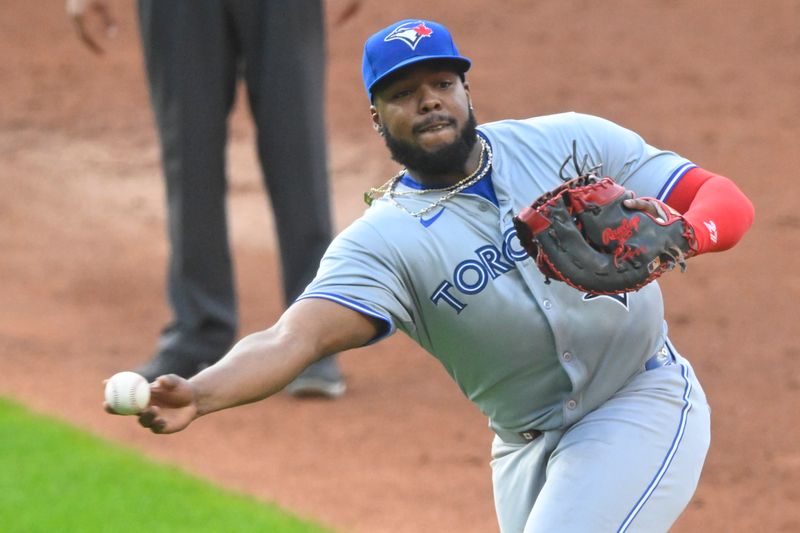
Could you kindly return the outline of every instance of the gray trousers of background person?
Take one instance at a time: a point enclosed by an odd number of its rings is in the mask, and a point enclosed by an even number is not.
[[[139,0],[139,20],[151,98],[160,139],[168,209],[168,236],[170,244],[167,291],[174,318],[162,334],[158,350],[205,360],[220,358],[234,341],[238,326],[236,298],[226,215],[226,146],[229,116],[234,100],[238,78],[243,78],[257,132],[257,150],[276,223],[283,279],[283,298],[291,303],[312,279],[332,235],[327,176],[324,113],[325,51],[323,9],[319,0]]]

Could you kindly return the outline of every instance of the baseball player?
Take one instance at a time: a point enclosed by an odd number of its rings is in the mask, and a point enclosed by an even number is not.
[[[499,528],[504,532],[667,531],[688,503],[696,487],[710,440],[709,406],[692,367],[668,339],[660,288],[655,281],[635,292],[608,296],[584,293],[560,282],[548,283],[517,240],[511,218],[535,198],[561,184],[564,158],[572,154],[636,193],[639,199],[626,201],[629,208],[654,213],[660,201],[682,213],[695,235],[698,254],[726,250],[739,241],[754,219],[752,204],[729,179],[702,169],[677,154],[650,146],[637,134],[602,118],[572,113],[476,125],[466,77],[471,61],[459,53],[447,29],[434,21],[402,20],[372,35],[365,43],[362,69],[374,126],[404,170],[370,193],[371,207],[335,239],[323,258],[316,278],[273,327],[243,338],[221,361],[188,381],[172,376],[159,377],[152,386],[152,405],[140,415],[140,423],[158,434],[180,431],[201,415],[273,395],[310,363],[329,353],[374,343],[400,329],[439,360],[464,393],[484,413],[496,435],[492,448],[493,487]]]

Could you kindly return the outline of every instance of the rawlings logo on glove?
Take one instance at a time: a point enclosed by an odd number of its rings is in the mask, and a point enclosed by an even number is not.
[[[685,259],[695,254],[697,249],[692,228],[681,215],[662,202],[652,198],[641,198],[649,203],[658,215],[642,210],[630,209],[623,204],[624,200],[634,198],[634,194],[607,177],[599,179],[592,173],[568,181],[554,190],[546,193],[514,217],[514,223],[520,242],[545,276],[547,282],[553,279],[564,282],[581,291],[596,294],[614,294],[638,290],[678,264],[685,271]]]

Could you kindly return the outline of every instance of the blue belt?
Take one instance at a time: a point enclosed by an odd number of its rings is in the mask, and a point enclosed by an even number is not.
[[[647,371],[662,367],[671,365],[675,363],[675,359],[673,354],[665,344],[657,353],[645,362],[644,366],[644,370]]]

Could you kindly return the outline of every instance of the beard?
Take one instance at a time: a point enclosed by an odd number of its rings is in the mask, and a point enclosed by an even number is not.
[[[408,169],[424,175],[441,176],[452,174],[463,173],[466,162],[477,140],[476,128],[477,123],[473,112],[470,108],[467,120],[458,138],[451,143],[438,149],[433,152],[429,152],[414,144],[394,138],[388,131],[384,129],[384,141],[391,154],[392,159]]]

